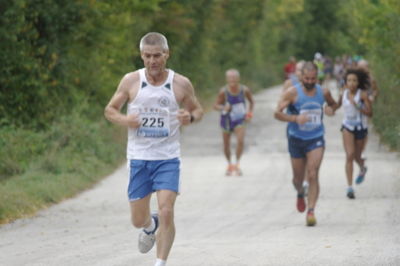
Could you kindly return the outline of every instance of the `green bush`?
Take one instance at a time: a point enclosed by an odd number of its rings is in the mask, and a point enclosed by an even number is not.
[[[364,0],[351,2],[348,10],[351,14],[352,22],[352,30],[358,42],[365,47],[367,59],[369,60],[370,67],[379,87],[379,95],[374,108],[374,114],[373,121],[376,129],[381,135],[384,142],[390,145],[393,149],[400,150],[400,109],[398,103],[400,96],[400,32],[399,28],[400,22],[400,6],[397,0],[368,1]]]
[[[46,150],[47,146],[45,141],[46,137],[45,135],[29,130],[18,129],[13,126],[3,127],[0,131],[0,147],[2,147],[0,150],[0,181],[12,176],[24,173],[28,167],[32,159],[42,154]]]
[[[79,115],[84,111],[78,109],[70,115],[62,117],[50,127],[48,131],[42,132],[34,132],[30,130],[7,127],[0,130],[2,145],[0,156],[0,223],[9,221],[33,213],[37,210],[66,198],[70,197],[92,185],[115,168],[125,158],[125,129],[112,126],[101,117],[96,121],[91,121]]]

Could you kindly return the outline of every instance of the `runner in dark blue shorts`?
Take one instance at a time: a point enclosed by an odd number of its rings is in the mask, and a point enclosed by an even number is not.
[[[309,181],[308,204],[308,209],[306,217],[306,225],[313,226],[317,223],[314,212],[319,194],[319,170],[322,160],[325,146],[323,118],[325,101],[329,106],[325,106],[325,113],[332,116],[338,105],[332,97],[328,89],[323,89],[317,82],[317,78],[318,68],[313,62],[306,62],[302,68],[301,83],[296,84],[285,91],[280,100],[274,117],[279,120],[289,122],[287,130],[289,152],[291,157],[291,161],[293,173],[293,183],[297,191],[297,199],[296,206],[299,212],[304,212],[306,207],[303,184],[307,169],[307,174]],[[290,111],[287,113],[283,112],[286,109]]]

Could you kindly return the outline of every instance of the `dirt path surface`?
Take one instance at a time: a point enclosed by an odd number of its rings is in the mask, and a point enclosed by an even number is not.
[[[182,139],[182,193],[178,198],[176,209],[177,236],[167,265],[182,266],[315,265],[400,265],[400,160],[398,154],[389,152],[379,141],[376,135],[372,133],[366,150],[368,173],[364,184],[355,187],[357,200],[347,200],[344,170],[344,153],[339,129],[342,114],[340,110],[334,118],[325,117],[327,147],[320,173],[321,193],[316,212],[318,223],[314,228],[305,227],[305,214],[299,214],[295,208],[295,192],[291,184],[291,171],[285,136],[285,123],[274,120],[272,114],[282,88],[275,87],[256,94],[256,111],[252,123],[248,126],[246,148],[241,164],[244,173],[243,177],[224,177],[226,164],[222,152],[222,140],[218,126],[218,114],[214,112],[206,115],[201,123],[185,128]],[[129,208],[126,197],[127,169],[123,166],[90,190],[41,212],[35,218],[19,220],[11,224],[0,227],[0,265],[57,265],[111,265],[153,265],[155,260],[155,249],[144,255],[137,251],[138,231],[130,225]]]

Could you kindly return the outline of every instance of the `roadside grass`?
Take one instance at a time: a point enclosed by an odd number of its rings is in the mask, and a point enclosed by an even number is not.
[[[0,223],[7,223],[16,219],[33,215],[39,210],[47,207],[64,199],[69,198],[90,187],[105,176],[109,174],[122,162],[125,155],[124,149],[125,135],[125,130],[111,125],[101,117],[94,122],[80,116],[78,111],[61,119],[44,132],[37,132],[30,130],[13,128],[1,129],[0,133],[2,148],[0,152]]]
[[[379,88],[379,94],[376,102],[373,107],[373,119],[374,127],[380,135],[382,141],[388,145],[393,150],[400,151],[400,108],[399,104],[400,96],[400,73],[393,71],[388,71],[387,64],[377,64],[375,75],[376,76]]]

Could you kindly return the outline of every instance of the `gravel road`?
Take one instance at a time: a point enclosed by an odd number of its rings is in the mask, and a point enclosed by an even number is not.
[[[285,136],[286,124],[273,119],[273,112],[281,90],[280,86],[259,92],[255,97],[256,109],[252,123],[247,127],[246,148],[241,165],[244,173],[242,177],[224,177],[226,165],[222,152],[222,139],[218,125],[218,114],[214,112],[207,113],[201,123],[183,129],[182,142],[182,192],[176,203],[176,220],[177,236],[167,265],[181,266],[314,265],[400,265],[400,157],[381,144],[372,128],[366,152],[368,172],[365,182],[361,185],[356,186],[356,200],[347,200],[344,166],[345,158],[340,131],[341,110],[333,117],[325,117],[327,147],[320,172],[321,193],[316,211],[317,227],[305,227],[305,214],[299,214],[295,207],[295,192],[291,184],[291,171]],[[138,231],[130,225],[129,208],[126,197],[127,170],[124,164],[92,189],[41,212],[32,218],[20,220],[0,227],[0,265],[9,266],[32,265],[79,265],[129,266],[153,265],[155,258],[155,249],[144,255],[137,251]]]

